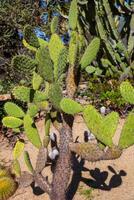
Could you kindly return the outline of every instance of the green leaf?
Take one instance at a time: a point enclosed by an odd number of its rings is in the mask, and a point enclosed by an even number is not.
[[[60,103],[61,108],[65,113],[73,115],[83,111],[83,108],[80,104],[73,100],[68,98],[63,98]]]

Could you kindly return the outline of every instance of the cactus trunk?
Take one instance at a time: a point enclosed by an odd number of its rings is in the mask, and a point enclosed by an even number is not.
[[[68,185],[70,177],[71,171],[71,153],[69,147],[69,143],[72,142],[72,130],[70,126],[65,122],[64,122],[60,132],[60,145],[59,149],[60,151],[60,155],[57,161],[57,163],[53,178],[52,187],[51,200],[66,200],[66,192]]]

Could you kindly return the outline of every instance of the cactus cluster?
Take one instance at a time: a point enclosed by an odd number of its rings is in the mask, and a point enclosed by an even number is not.
[[[27,187],[33,182],[35,182],[39,185],[39,187],[50,195],[51,200],[66,200],[66,193],[71,173],[71,160],[72,152],[74,152],[87,160],[92,161],[114,159],[120,157],[123,149],[129,147],[134,143],[133,134],[133,112],[129,114],[123,128],[118,146],[114,146],[112,139],[117,128],[119,117],[118,113],[112,112],[105,116],[102,116],[92,105],[84,106],[74,100],[79,83],[79,72],[92,66],[96,66],[101,40],[95,36],[86,48],[83,44],[83,39],[85,40],[79,21],[79,12],[78,5],[87,4],[85,0],[82,4],[82,1],[72,0],[71,3],[69,15],[70,38],[69,45],[64,45],[58,34],[58,19],[55,17],[52,22],[51,29],[52,34],[49,42],[44,42],[38,39],[29,25],[24,28],[24,43],[27,48],[33,50],[34,49],[35,58],[31,58],[21,55],[14,57],[11,65],[19,71],[22,67],[29,73],[33,75],[30,84],[27,86],[23,85],[14,87],[12,94],[14,98],[27,104],[25,111],[14,103],[8,102],[5,105],[5,110],[8,116],[3,118],[3,125],[10,128],[18,128],[24,131],[24,133],[33,146],[37,148],[38,152],[36,164],[34,168],[29,152],[25,151],[24,150],[24,144],[22,141],[18,141],[14,148],[13,155],[14,159],[12,169],[13,171],[19,179],[19,185]],[[82,114],[85,121],[89,129],[92,131],[96,138],[98,144],[83,143],[81,144],[73,143],[72,127],[73,125],[73,116],[79,113]],[[42,176],[42,171],[47,165],[49,155],[48,146],[50,142],[53,152],[57,152],[54,156],[57,159],[51,185],[48,181],[47,178]],[[113,51],[109,41],[106,45],[106,50],[111,51],[112,62],[101,60],[107,66],[113,67],[113,63],[115,64],[120,62],[120,56]],[[133,93],[131,97],[131,92],[133,92],[133,87],[125,83],[126,85],[121,85],[121,93],[124,98],[126,91],[128,92],[126,100],[133,104]],[[36,120],[40,113],[45,119],[44,137],[41,141],[40,133],[36,125]],[[60,141],[59,145],[54,143],[56,143],[55,138],[50,141],[50,127],[52,123],[55,126],[59,133]],[[22,172],[20,167],[19,158],[23,151],[24,151],[24,157],[25,162],[30,172]],[[104,23],[101,18],[97,20],[98,30],[102,32],[101,38],[103,41],[107,41],[108,37],[107,38],[103,29]],[[107,28],[113,27],[112,16],[109,14]],[[107,1],[103,1],[103,9],[110,9]],[[97,8],[97,15],[99,15],[100,4],[95,4]],[[116,31],[112,31],[113,37],[117,39],[117,35]],[[121,55],[123,54],[125,60],[127,56],[124,51],[121,51]],[[122,49],[122,42],[118,48]],[[104,149],[100,148],[100,144],[104,146]],[[54,157],[52,156],[49,159],[49,161]]]

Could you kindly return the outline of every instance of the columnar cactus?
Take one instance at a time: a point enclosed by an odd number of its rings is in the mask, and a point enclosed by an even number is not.
[[[28,25],[24,30],[25,32],[25,41],[30,44],[30,48],[33,47],[35,51],[35,59],[28,58],[24,56],[18,56],[13,59],[13,67],[15,63],[20,70],[20,66],[27,61],[28,65],[24,66],[33,73],[33,78],[29,87],[23,86],[18,86],[13,89],[13,97],[27,103],[27,109],[25,112],[18,106],[12,103],[5,103],[5,110],[8,115],[3,120],[4,125],[10,128],[19,128],[23,129],[25,134],[30,142],[38,149],[38,153],[36,167],[32,167],[32,160],[28,152],[24,152],[24,156],[25,162],[30,172],[22,172],[19,178],[20,185],[25,187],[29,186],[32,182],[36,182],[40,188],[49,194],[51,200],[66,200],[67,198],[66,192],[67,190],[71,174],[71,161],[72,152],[74,152],[86,160],[91,161],[114,159],[120,157],[123,149],[133,144],[134,142],[132,133],[134,129],[132,125],[133,117],[133,113],[129,115],[123,129],[118,147],[114,145],[112,139],[115,133],[118,123],[119,118],[118,113],[113,112],[103,117],[92,105],[84,106],[79,103],[75,100],[76,91],[79,84],[79,80],[78,76],[80,72],[94,62],[99,52],[101,40],[99,38],[95,37],[87,47],[81,56],[82,51],[83,41],[78,39],[82,37],[82,31],[80,30],[78,16],[77,0],[72,0],[70,9],[69,20],[69,24],[71,31],[71,37],[69,47],[64,45],[61,40],[56,31],[55,24],[55,18],[51,28],[52,34],[49,43],[43,43],[37,39]],[[60,142],[58,147],[54,144],[59,150],[59,153],[56,164],[51,185],[46,178],[41,173],[47,164],[48,160],[48,147],[50,140],[50,126],[51,122],[55,126],[59,133]],[[74,118],[76,114],[81,114],[83,117],[88,127],[94,134],[98,144],[82,143],[73,143],[72,127]],[[16,145],[14,149],[14,163],[13,168],[17,175],[19,174],[18,159],[23,150],[23,144],[19,142]],[[45,125],[43,142],[41,139],[39,132],[35,122],[41,110],[45,119]],[[103,144],[104,149],[100,149],[100,144]],[[66,94],[62,92],[66,87]],[[64,78],[66,73],[67,75],[66,81]]]

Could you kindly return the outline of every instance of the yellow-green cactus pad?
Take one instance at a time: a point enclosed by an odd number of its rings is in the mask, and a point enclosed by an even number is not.
[[[134,104],[134,87],[127,81],[126,81],[122,83],[120,87],[120,90],[121,94],[125,101],[131,104]]]
[[[2,122],[5,127],[12,128],[16,128],[20,127],[23,123],[23,120],[20,119],[15,117],[9,116],[5,117],[4,117],[2,121]]]
[[[69,25],[72,30],[75,30],[77,26],[78,13],[77,0],[73,0],[71,3],[70,9],[69,12]]]
[[[26,116],[25,114],[24,121],[24,125],[25,133],[30,142],[36,147],[39,148],[42,146],[41,140],[37,129],[33,123],[33,121],[31,117],[29,117],[31,116],[27,114]]]
[[[87,66],[91,64],[91,63],[96,57],[100,47],[100,39],[98,38],[94,38],[89,45],[85,51],[84,56],[83,54],[82,58],[80,62],[82,70],[83,69],[87,67]]]
[[[122,130],[121,135],[119,142],[119,147],[122,148],[126,148],[134,144],[134,113],[130,113],[127,118],[124,125]]]
[[[83,113],[84,119],[90,131],[92,131],[94,135],[95,135],[98,140],[107,146],[112,147],[113,144],[112,140],[113,135],[114,136],[118,123],[119,117],[118,113],[114,112],[112,112],[106,116],[101,116],[97,110],[91,105],[90,105],[85,108]]]
[[[18,106],[14,103],[10,102],[7,102],[4,106],[4,108],[7,114],[11,116],[20,118],[24,117],[25,114],[23,110]]]
[[[73,100],[68,98],[63,98],[60,103],[61,108],[65,113],[73,115],[79,113],[83,111],[83,108],[80,104]]]
[[[24,145],[25,147],[24,142],[18,141],[17,141],[13,150],[13,157],[14,159],[18,159],[21,155],[24,149]]]
[[[18,86],[14,88],[12,92],[16,99],[20,100],[24,102],[30,102],[30,93],[31,89],[27,87],[23,86]]]

